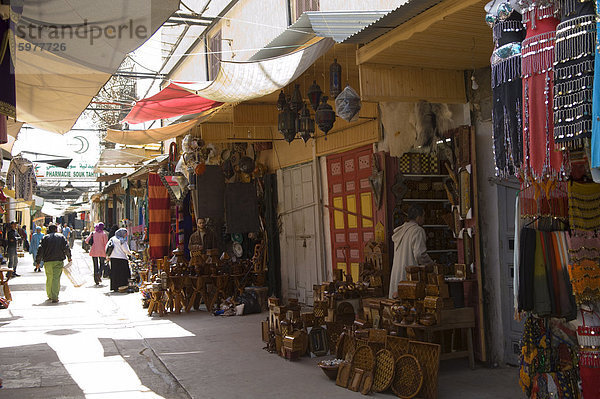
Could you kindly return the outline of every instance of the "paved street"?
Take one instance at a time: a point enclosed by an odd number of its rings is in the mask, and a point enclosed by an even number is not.
[[[304,358],[297,362],[289,362],[262,350],[259,321],[267,314],[225,318],[216,318],[204,312],[149,318],[141,307],[139,294],[109,294],[108,280],[97,289],[91,281],[91,260],[76,242],[73,262],[90,277],[90,282],[79,288],[74,288],[63,274],[59,304],[46,303],[44,273],[34,273],[30,255],[19,260],[19,272],[22,276],[12,280],[13,302],[8,310],[0,310],[0,377],[5,381],[0,393],[1,398],[214,398],[346,398],[356,394],[338,387],[324,376],[316,366],[317,359]],[[479,367],[474,371],[468,370],[466,359],[442,364],[440,375],[440,398],[521,398],[517,368],[490,369]],[[376,394],[381,397],[395,397],[391,394]]]

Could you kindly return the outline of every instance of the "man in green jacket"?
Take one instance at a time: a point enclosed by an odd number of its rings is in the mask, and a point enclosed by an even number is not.
[[[39,268],[40,263],[44,261],[44,269],[47,277],[46,288],[48,299],[53,303],[57,303],[60,289],[60,280],[65,258],[71,263],[71,253],[69,245],[65,237],[61,234],[57,232],[57,226],[53,224],[48,227],[47,234],[41,241],[36,258],[36,267]]]

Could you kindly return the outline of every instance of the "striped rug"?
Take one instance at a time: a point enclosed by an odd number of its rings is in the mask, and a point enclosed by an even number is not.
[[[148,213],[150,257],[154,259],[161,258],[168,255],[170,239],[170,228],[171,214],[170,198],[167,190],[164,186],[158,174],[150,173],[148,177]]]

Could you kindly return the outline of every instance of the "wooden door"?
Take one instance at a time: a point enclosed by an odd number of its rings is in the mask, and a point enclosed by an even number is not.
[[[281,272],[282,294],[284,298],[297,298],[301,303],[313,305],[313,293],[312,288],[314,284],[319,284],[323,281],[321,261],[316,241],[318,213],[315,181],[312,163],[292,167],[278,171],[279,203],[279,213],[282,224],[280,235],[281,257]]]
[[[327,157],[327,169],[329,200],[329,208],[333,263],[333,269],[342,269],[347,274],[351,274],[353,281],[358,281],[359,273],[359,265],[363,258],[363,249],[366,242],[374,239],[374,208],[372,191],[368,180],[372,173],[372,146],[367,146],[340,154],[331,155]]]

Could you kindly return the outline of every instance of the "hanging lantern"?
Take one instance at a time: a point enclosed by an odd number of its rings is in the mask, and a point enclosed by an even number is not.
[[[289,103],[290,107],[290,109],[294,112],[299,112],[303,106],[303,102],[301,93],[299,89],[300,85],[296,84]]]
[[[342,73],[342,69],[341,65],[337,63],[337,59],[334,59],[334,62],[331,64],[329,69],[330,73],[330,97],[334,99],[340,94],[342,90],[341,79]]]
[[[287,103],[285,94],[283,90],[281,90],[281,91],[278,98],[277,105],[277,109],[282,112],[286,104]]]
[[[315,79],[312,84],[309,88],[307,95],[311,105],[312,109],[316,111],[320,103],[320,100],[323,93],[320,87],[317,83]]]
[[[315,122],[311,115],[309,110],[306,104],[304,104],[301,111],[298,121],[297,126],[298,124],[297,130],[300,136],[304,141],[305,143],[311,138],[314,133],[315,129]]]
[[[279,132],[283,135],[287,142],[291,142],[296,134],[296,125],[297,113],[291,110],[287,103],[283,110],[278,117],[278,128]]]
[[[321,100],[322,101],[315,113],[315,119],[318,126],[320,130],[321,130],[326,134],[331,130],[334,124],[336,117],[335,112],[331,106],[327,103],[328,97],[324,95]]]

